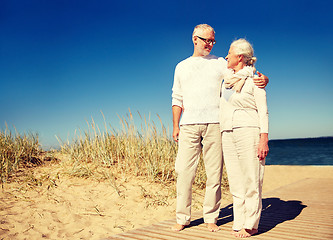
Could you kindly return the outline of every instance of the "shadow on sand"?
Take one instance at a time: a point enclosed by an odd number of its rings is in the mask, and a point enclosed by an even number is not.
[[[264,233],[272,229],[279,224],[296,218],[302,211],[307,206],[303,205],[301,201],[295,200],[284,201],[278,198],[265,198],[262,202],[263,206],[262,207],[262,212],[260,221],[259,226],[259,234]],[[217,222],[218,227],[228,223],[233,221],[233,205],[232,204],[220,209],[219,218]],[[204,223],[203,218],[199,218],[191,222],[189,227],[194,226],[200,225],[200,224]]]

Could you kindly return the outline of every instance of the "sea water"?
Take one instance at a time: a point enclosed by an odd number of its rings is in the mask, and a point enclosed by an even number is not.
[[[321,138],[313,138],[297,139],[275,140],[269,140],[269,153],[266,159],[266,165],[333,165],[333,137],[323,137]]]

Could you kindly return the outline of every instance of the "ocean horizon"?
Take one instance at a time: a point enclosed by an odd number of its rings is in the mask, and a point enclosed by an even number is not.
[[[284,139],[269,140],[269,153],[266,159],[266,165],[333,165],[333,137],[329,136],[329,137],[306,138]]]
[[[327,137],[299,138],[285,139],[273,139],[269,140],[269,153],[266,159],[266,165],[321,165],[325,166],[329,165],[333,165],[333,137],[329,136]],[[48,151],[52,149],[56,150],[60,150],[61,146],[55,146],[53,147],[43,148],[43,150]]]

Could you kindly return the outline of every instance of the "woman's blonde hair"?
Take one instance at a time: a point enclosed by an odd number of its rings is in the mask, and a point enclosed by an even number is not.
[[[257,60],[257,58],[252,55],[254,55],[254,51],[252,46],[246,39],[242,39],[242,38],[231,42],[233,43],[229,46],[234,48],[235,54],[244,56],[245,64],[248,66],[254,66],[254,65]]]

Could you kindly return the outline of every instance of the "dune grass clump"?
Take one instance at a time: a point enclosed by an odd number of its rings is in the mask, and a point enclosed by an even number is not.
[[[177,152],[177,145],[172,138],[163,124],[159,116],[160,125],[158,127],[150,118],[143,117],[138,113],[142,122],[138,128],[136,124],[130,111],[127,118],[119,117],[121,123],[122,129],[118,131],[107,125],[104,117],[104,131],[100,130],[93,120],[88,124],[89,128],[84,132],[76,132],[73,143],[64,143],[60,146],[62,152],[70,155],[72,163],[71,175],[85,177],[101,175],[115,183],[115,177],[114,172],[146,177],[151,180],[166,183],[175,181],[176,177],[174,170],[174,166]],[[203,161],[200,161],[195,181],[195,185],[201,188],[205,188],[206,176]],[[224,171],[223,182],[224,187],[228,185]]]
[[[9,178],[20,166],[24,166],[35,165],[41,162],[39,156],[42,151],[40,147],[38,136],[39,135],[31,133],[29,134],[21,134],[17,133],[13,134],[6,125],[6,129],[0,131],[0,180],[1,184],[5,183]]]
[[[142,121],[140,128],[137,128],[134,122],[133,116],[130,112],[127,118],[119,117],[121,122],[122,129],[118,131],[104,124],[105,130],[102,132],[94,121],[88,123],[89,127],[85,132],[76,132],[73,143],[64,143],[61,147],[61,151],[70,155],[73,162],[72,175],[90,176],[98,172],[108,177],[111,171],[106,171],[108,168],[123,173],[130,173],[136,176],[146,176],[152,179],[165,182],[174,180],[174,161],[177,147],[167,134],[167,131],[160,119],[161,125],[161,130],[159,130],[155,123],[148,120],[139,114]],[[104,169],[100,171],[102,166]]]
[[[44,152],[41,148],[37,134],[19,134],[16,130],[14,135],[8,128],[0,131],[0,184],[6,183],[8,179],[20,170],[29,169],[26,167],[36,166],[41,164],[46,161],[57,160],[61,169],[58,174],[64,174],[76,177],[102,179],[109,181],[120,196],[121,194],[117,179],[119,175],[131,177],[132,176],[139,176],[147,178],[148,181],[159,182],[163,184],[173,183],[176,179],[175,166],[175,162],[178,146],[173,140],[167,128],[163,124],[161,118],[157,115],[160,123],[157,125],[148,117],[142,116],[138,112],[141,122],[139,125],[135,123],[132,113],[130,111],[127,117],[119,117],[121,125],[120,130],[116,130],[112,127],[107,125],[103,113],[104,123],[102,132],[93,119],[88,124],[88,129],[84,131],[76,131],[75,136],[72,142],[61,143],[61,151]],[[206,176],[202,156],[198,168],[194,184],[201,189],[205,188]],[[224,170],[222,184],[225,190],[228,188],[228,184],[226,172]],[[63,160],[58,162],[59,159],[55,158],[54,154]],[[28,173],[24,172],[28,177]]]

